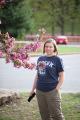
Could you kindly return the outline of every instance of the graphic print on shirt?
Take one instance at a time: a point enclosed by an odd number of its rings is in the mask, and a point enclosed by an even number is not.
[[[48,67],[52,68],[52,67],[54,64],[50,61],[39,61],[38,64],[38,73],[41,75],[45,75],[46,73],[46,67]]]

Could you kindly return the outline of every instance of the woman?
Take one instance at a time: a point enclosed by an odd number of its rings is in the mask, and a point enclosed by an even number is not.
[[[36,94],[39,108],[40,112],[40,113],[42,120],[64,120],[64,117],[62,113],[61,106],[61,102],[60,89],[63,83],[64,79],[64,70],[61,58],[56,55],[58,54],[57,47],[55,42],[56,41],[52,39],[48,39],[44,44],[43,51],[44,55],[40,57],[39,58],[37,62],[37,74],[35,78],[34,83],[31,91],[31,95],[35,90],[36,88]]]

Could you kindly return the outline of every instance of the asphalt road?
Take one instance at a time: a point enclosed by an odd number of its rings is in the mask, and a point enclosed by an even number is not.
[[[12,63],[6,64],[4,59],[0,59],[0,89],[9,89],[18,90],[25,91],[25,90],[29,91],[31,89],[35,75],[36,71],[34,70],[30,71],[32,70],[28,70],[23,68],[14,68]],[[80,92],[80,54],[75,54],[77,55],[73,54],[75,55],[64,55],[60,56],[63,60],[65,72],[65,80],[63,85],[61,89],[62,92]],[[36,61],[37,59],[37,57],[32,58],[33,61]]]
[[[62,56],[64,64],[65,70],[65,79],[64,83],[62,87],[62,91],[67,92],[80,92],[80,54],[76,54],[78,55],[68,55]]]

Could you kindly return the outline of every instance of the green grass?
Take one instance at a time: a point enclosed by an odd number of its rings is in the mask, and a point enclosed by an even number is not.
[[[59,54],[69,54],[76,53],[80,53],[80,45],[79,47],[77,46],[72,46],[62,45],[58,45],[58,48]]]
[[[16,102],[18,103],[12,103],[7,105],[1,106],[0,107],[0,120],[41,120],[38,108],[36,97],[34,98],[33,99],[30,103],[27,102],[28,94],[29,93],[21,93],[21,99]],[[65,118],[65,120],[80,120],[80,93],[73,94],[71,93],[62,93],[62,107]]]
[[[80,120],[80,94],[74,94],[70,93],[72,94],[62,94],[62,99],[63,97],[62,102],[62,106],[63,110],[66,120]]]

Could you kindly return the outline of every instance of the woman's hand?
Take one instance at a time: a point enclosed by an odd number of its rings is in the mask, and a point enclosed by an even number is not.
[[[29,96],[30,96],[36,91],[33,90],[32,89]]]
[[[58,87],[54,88],[58,91],[60,90]]]

